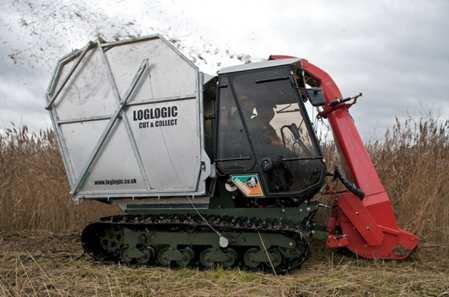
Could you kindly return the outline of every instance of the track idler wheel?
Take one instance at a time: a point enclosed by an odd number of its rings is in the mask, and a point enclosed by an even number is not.
[[[203,267],[208,269],[213,268],[216,266],[221,266],[224,268],[230,268],[234,266],[238,261],[238,254],[234,249],[230,248],[223,249],[211,248],[207,248],[200,253],[200,262]]]
[[[123,234],[120,228],[116,228],[112,227],[113,228],[107,228],[99,230],[98,238],[100,246],[107,256],[117,257],[120,256],[122,244],[123,244]]]

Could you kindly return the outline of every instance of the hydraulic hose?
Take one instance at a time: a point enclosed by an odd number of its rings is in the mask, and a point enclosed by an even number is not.
[[[338,167],[335,167],[334,176],[334,180],[338,178],[341,182],[348,190],[361,199],[363,199],[365,195],[365,194],[362,190],[349,180],[341,174],[340,169],[339,171]]]

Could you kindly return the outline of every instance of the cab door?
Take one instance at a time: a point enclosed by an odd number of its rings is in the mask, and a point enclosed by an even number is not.
[[[228,73],[219,77],[219,96],[218,109],[219,113],[217,151],[217,168],[224,173],[233,174],[256,173],[261,179],[266,196],[300,196],[320,189],[324,181],[325,168],[320,150],[304,105],[292,80],[291,71],[291,66],[282,66]]]

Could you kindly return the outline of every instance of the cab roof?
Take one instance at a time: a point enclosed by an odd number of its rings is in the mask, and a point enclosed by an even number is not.
[[[235,72],[251,70],[256,69],[266,68],[278,66],[288,65],[296,63],[300,61],[300,59],[298,58],[288,58],[290,59],[270,60],[260,62],[250,63],[239,65],[227,67],[223,68],[218,71],[218,74],[232,73]]]

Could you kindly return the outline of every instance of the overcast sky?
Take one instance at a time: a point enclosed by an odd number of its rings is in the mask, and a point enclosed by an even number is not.
[[[109,39],[122,38],[128,35],[146,35],[158,32],[180,41],[183,52],[205,71],[212,74],[221,67],[241,63],[250,56],[252,60],[264,59],[270,54],[287,54],[306,58],[331,74],[345,97],[362,91],[365,95],[351,111],[365,140],[380,138],[396,117],[423,116],[430,112],[443,119],[449,119],[449,97],[447,93],[449,74],[449,1],[230,1],[144,1],[130,1],[108,0],[103,1],[3,0],[0,7],[0,129],[9,127],[11,122],[36,129],[50,127],[44,96],[55,63],[62,56],[100,34]]]

